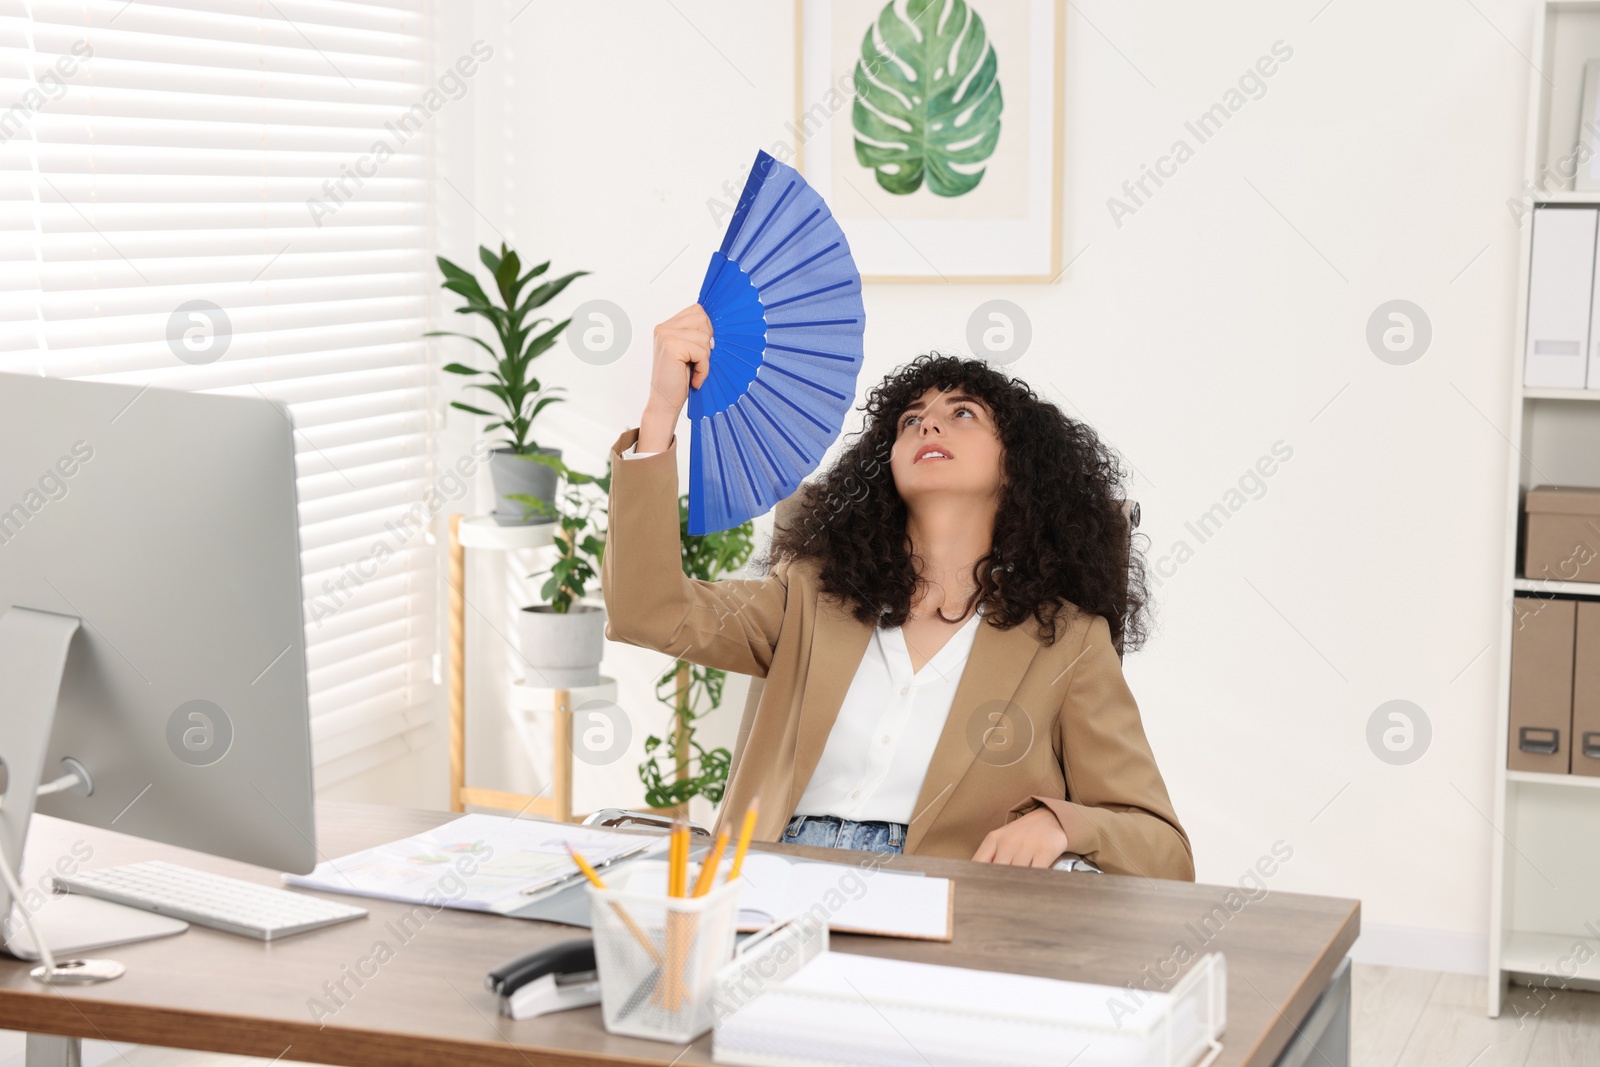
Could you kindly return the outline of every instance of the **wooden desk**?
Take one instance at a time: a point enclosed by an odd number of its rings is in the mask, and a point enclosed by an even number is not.
[[[500,1016],[484,982],[487,970],[510,956],[584,933],[574,928],[450,910],[438,911],[405,940],[389,924],[410,910],[406,905],[365,899],[370,917],[266,944],[196,926],[178,937],[102,950],[128,967],[121,979],[90,987],[44,987],[28,978],[29,964],[0,959],[0,1028],[357,1067],[429,1067],[445,1061],[497,1067],[578,1067],[711,1064],[710,1032],[688,1048],[605,1033],[598,1006],[517,1022]],[[919,870],[955,879],[955,936],[949,944],[837,935],[831,946],[849,952],[1120,985],[1154,974],[1182,940],[1197,948],[1202,920],[1224,901],[1230,888],[901,856],[882,868]],[[1274,892],[1231,913],[1205,949],[1225,952],[1228,965],[1228,1029],[1218,1067],[1274,1064],[1329,984],[1359,932],[1359,902]],[[274,872],[36,815],[28,844],[29,867],[41,870],[83,842],[94,850],[88,868],[157,857],[269,884],[279,884]],[[427,829],[457,817],[449,813],[329,803],[318,807],[319,851],[334,857]],[[342,981],[350,995],[319,1025],[312,1003]],[[788,847],[801,855],[839,859],[834,850]],[[380,940],[393,951],[385,963],[374,961]]]

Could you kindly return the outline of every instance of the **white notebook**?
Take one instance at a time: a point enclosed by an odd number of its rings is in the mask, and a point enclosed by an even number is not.
[[[757,930],[778,919],[817,908],[832,932],[946,941],[953,937],[953,884],[950,880],[916,873],[897,873],[845,864],[788,859],[774,854],[748,851],[742,863],[738,930]],[[658,868],[631,873],[626,888],[631,891],[664,892],[664,874]],[[698,863],[690,863],[690,884],[698,874]]]

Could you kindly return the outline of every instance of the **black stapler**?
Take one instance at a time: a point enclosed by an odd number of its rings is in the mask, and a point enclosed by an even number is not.
[[[507,961],[489,972],[486,981],[487,989],[497,995],[500,1013],[515,1019],[525,1019],[549,1013],[593,1005],[600,1002],[600,987],[592,937],[556,943]]]

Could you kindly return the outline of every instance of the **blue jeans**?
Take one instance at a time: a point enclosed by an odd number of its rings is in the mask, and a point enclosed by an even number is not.
[[[903,853],[907,824],[882,821],[857,821],[829,815],[795,815],[789,821],[780,839],[780,843],[892,853]]]

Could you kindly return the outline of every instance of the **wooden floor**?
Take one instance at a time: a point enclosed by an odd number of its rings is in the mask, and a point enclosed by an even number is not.
[[[1511,999],[1522,1011],[1506,1010],[1498,1020],[1485,1014],[1486,982],[1480,977],[1358,964],[1353,967],[1352,1067],[1593,1067],[1600,1064],[1600,993],[1564,992],[1539,996],[1527,988],[1514,987]],[[271,1061],[86,1041],[84,1067],[262,1067]],[[22,1067],[21,1035],[0,1032],[0,1067]]]
[[[1492,1020],[1486,1013],[1487,983],[1483,977],[1357,964],[1353,967],[1352,1067],[1587,1067],[1600,1064],[1600,994],[1570,991],[1536,993],[1527,987],[1513,986],[1500,1017]]]

